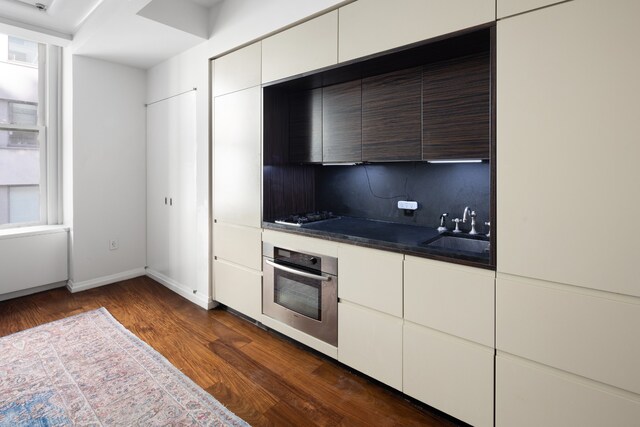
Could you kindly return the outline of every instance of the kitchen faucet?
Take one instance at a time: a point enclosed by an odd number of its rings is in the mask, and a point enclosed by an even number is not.
[[[464,211],[463,216],[463,220],[461,221],[465,224],[467,220],[467,216],[471,218],[471,229],[469,233],[471,235],[475,235],[479,233],[475,229],[477,213],[473,210],[469,210],[471,209],[467,206]]]

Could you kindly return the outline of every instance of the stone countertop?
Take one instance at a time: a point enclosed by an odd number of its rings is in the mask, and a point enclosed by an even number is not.
[[[494,270],[489,254],[483,255],[447,249],[428,247],[422,243],[436,237],[439,233],[436,228],[366,219],[347,217],[341,217],[308,224],[298,227],[270,222],[263,222],[263,228],[303,235],[362,246],[377,249],[388,250],[416,256]]]

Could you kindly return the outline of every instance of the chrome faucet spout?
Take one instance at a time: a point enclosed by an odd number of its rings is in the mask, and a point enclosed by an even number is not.
[[[478,234],[475,228],[476,224],[476,219],[477,215],[475,211],[470,209],[467,205],[464,210],[462,223],[466,223],[467,221],[467,217],[471,218],[471,229],[469,232],[470,235],[473,235]]]

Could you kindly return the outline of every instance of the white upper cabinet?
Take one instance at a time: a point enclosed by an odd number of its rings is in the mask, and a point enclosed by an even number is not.
[[[640,146],[638,139],[640,132],[640,56],[635,54],[640,34],[637,18],[640,14],[640,2],[582,0],[569,2],[499,21],[497,31],[497,214],[499,225],[497,232],[497,268],[499,272],[630,295],[640,296],[637,265],[640,253],[637,241],[632,236],[637,227],[637,214],[640,210],[639,172]]]
[[[296,26],[267,38],[262,41],[262,82],[264,83],[277,80],[336,64],[337,63],[338,11],[333,11]]]
[[[233,224],[261,228],[261,125],[261,88],[256,86],[251,88],[221,96],[215,98],[214,143],[214,216],[216,220]]]
[[[495,0],[407,0],[399,1],[377,0],[359,0],[339,9],[339,62],[346,61],[471,27],[490,22],[495,20]]]
[[[498,19],[532,10],[561,2],[557,0],[496,0],[497,4],[497,17]]]
[[[214,96],[218,96],[255,86],[260,85],[261,81],[261,42],[257,42],[215,60],[214,67],[213,78]]]

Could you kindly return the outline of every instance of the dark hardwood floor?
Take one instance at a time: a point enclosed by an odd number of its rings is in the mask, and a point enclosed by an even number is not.
[[[9,334],[85,311],[105,307],[123,325],[162,354],[184,373],[240,417],[255,426],[450,426],[455,424],[405,400],[402,396],[349,371],[332,360],[310,352],[272,332],[264,331],[255,325],[224,310],[216,309],[207,311],[191,303],[147,277],[133,279],[74,294],[62,288],[11,300],[0,302],[0,337]]]

